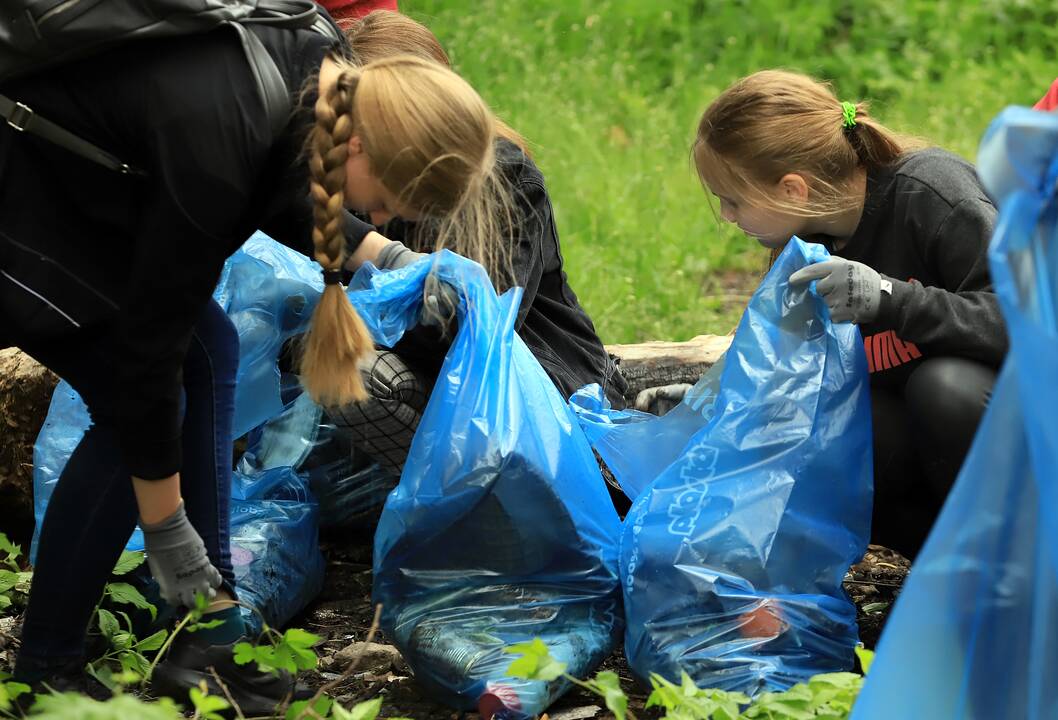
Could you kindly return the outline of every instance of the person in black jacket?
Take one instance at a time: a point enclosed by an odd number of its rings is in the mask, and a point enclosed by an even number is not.
[[[497,213],[510,216],[509,226],[501,228],[507,250],[498,257],[490,275],[500,290],[516,285],[524,289],[516,326],[517,331],[565,399],[585,385],[598,382],[616,408],[624,407],[625,382],[567,281],[554,216],[543,176],[525,149],[525,142],[513,129],[496,120],[495,164],[513,204]],[[356,447],[395,475],[399,474],[449,345],[450,333],[438,323],[413,329],[391,350],[380,350],[361,365],[370,400],[327,408],[330,419],[349,430]],[[352,59],[366,63],[399,54],[413,54],[448,66],[448,55],[426,27],[403,15],[378,10],[351,24],[346,33]],[[382,268],[400,267],[444,245],[443,228],[428,219],[404,218],[375,210],[370,218],[380,225],[381,234],[408,247],[407,253],[395,245],[381,258]]]
[[[232,662],[232,645],[243,633],[229,551],[228,514],[232,449],[230,431],[238,338],[211,296],[225,259],[257,228],[313,254],[323,264],[326,287],[313,319],[302,369],[307,389],[320,401],[346,403],[364,392],[353,368],[363,351],[363,328],[339,284],[342,270],[376,260],[397,247],[346,211],[396,211],[439,224],[449,247],[481,261],[495,237],[495,222],[466,223],[511,202],[495,162],[495,117],[473,89],[450,70],[415,58],[398,57],[358,68],[315,32],[253,26],[298,100],[287,127],[274,134],[237,35],[227,30],[123,45],[81,61],[3,85],[2,93],[143,171],[142,175],[119,174],[2,122],[0,131],[0,340],[23,349],[66,379],[84,397],[93,421],[62,474],[45,514],[15,676],[25,682],[59,685],[81,671],[86,628],[102,588],[138,518],[144,533],[149,565],[168,603],[189,606],[199,594],[213,597],[209,619],[224,620],[219,626],[180,636],[152,679],[155,691],[186,700],[187,689],[204,680],[214,694],[222,692],[206,668],[214,666],[246,714],[267,714],[296,688],[290,676],[265,674]]]
[[[989,275],[986,253],[997,215],[969,163],[949,153],[893,134],[868,115],[866,105],[839,101],[827,85],[793,72],[762,71],[736,82],[709,106],[700,121],[693,154],[703,185],[719,198],[721,216],[770,249],[781,249],[793,235],[826,245],[833,258],[797,272],[790,279],[791,284],[815,282],[835,321],[860,324],[870,373],[873,411],[875,499],[872,539],[913,557],[922,544],[965,458],[1007,347],[1007,337]]]

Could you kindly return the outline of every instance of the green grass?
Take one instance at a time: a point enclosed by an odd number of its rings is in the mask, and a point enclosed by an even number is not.
[[[815,0],[811,2],[728,0],[401,0],[401,9],[430,27],[450,52],[457,70],[473,84],[499,114],[530,140],[553,197],[567,270],[573,286],[606,342],[633,342],[729,332],[740,314],[739,302],[721,296],[735,279],[762,270],[765,253],[739,233],[717,225],[690,165],[689,150],[698,117],[711,99],[737,78],[766,67],[787,67],[834,81],[842,99],[872,101],[872,113],[896,130],[921,135],[972,160],[986,124],[1007,104],[1033,104],[1058,73],[1058,7],[1050,0]]]

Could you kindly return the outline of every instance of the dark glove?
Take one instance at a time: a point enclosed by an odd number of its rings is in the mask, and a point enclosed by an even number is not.
[[[789,279],[791,286],[817,280],[816,290],[830,309],[832,322],[839,322],[869,323],[878,316],[883,283],[888,285],[891,293],[891,283],[867,265],[837,257],[805,267],[792,274]]]
[[[177,510],[159,523],[150,525],[141,522],[147,559],[152,574],[159,584],[161,597],[173,606],[195,607],[195,595],[201,592],[210,600],[216,595],[215,589],[221,585],[222,578],[219,572],[210,562],[202,539],[188,520],[182,502]]]
[[[453,319],[459,302],[458,294],[454,288],[440,280],[432,273],[426,277],[424,289],[424,301],[420,319],[423,324],[444,327]],[[398,270],[418,261],[428,255],[413,251],[398,241],[391,241],[379,253],[374,264],[378,269],[386,271]]]
[[[687,384],[672,384],[672,385],[652,387],[641,391],[637,396],[635,402],[635,409],[645,412],[649,412],[660,416],[665,414],[678,405],[693,385]]]

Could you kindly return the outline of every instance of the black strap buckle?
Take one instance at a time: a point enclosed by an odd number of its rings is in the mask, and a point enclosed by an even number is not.
[[[20,132],[24,132],[34,117],[34,111],[26,105],[20,102],[15,102],[10,115],[7,119],[8,125]]]

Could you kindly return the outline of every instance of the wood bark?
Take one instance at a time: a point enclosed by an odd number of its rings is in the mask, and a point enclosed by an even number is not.
[[[630,385],[625,395],[626,401],[632,403],[639,392],[649,387],[681,383],[695,383],[727,350],[731,341],[731,336],[702,335],[685,342],[664,342],[660,341],[622,345],[608,345],[607,350],[619,359],[621,371]]]

